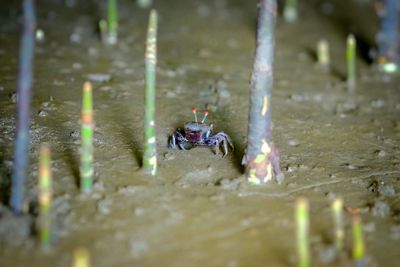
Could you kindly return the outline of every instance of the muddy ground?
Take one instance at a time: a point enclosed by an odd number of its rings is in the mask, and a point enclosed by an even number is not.
[[[398,75],[389,76],[377,72],[366,57],[376,31],[376,18],[370,1],[318,0],[301,1],[300,19],[297,24],[286,24],[279,18],[277,29],[275,76],[273,99],[274,140],[280,150],[282,167],[286,178],[281,185],[274,183],[264,186],[251,186],[244,180],[240,163],[246,143],[249,82],[255,45],[256,8],[253,1],[226,0],[156,1],[155,6],[160,14],[156,125],[160,173],[154,178],[144,176],[140,169],[143,148],[144,44],[148,10],[138,8],[133,1],[120,1],[120,41],[114,48],[101,45],[96,30],[96,21],[105,15],[105,5],[89,1],[48,1],[38,1],[38,27],[45,31],[45,40],[38,43],[36,48],[29,177],[26,195],[28,216],[16,219],[8,212],[8,204],[15,123],[15,91],[21,16],[18,3],[10,3],[0,11],[0,169],[1,173],[0,244],[0,266],[70,266],[72,250],[79,246],[86,246],[91,254],[93,266],[292,266],[296,263],[293,203],[298,196],[306,196],[311,202],[311,237],[313,266],[351,266],[350,217],[346,217],[346,249],[342,255],[335,255],[333,248],[333,225],[329,209],[332,198],[342,196],[347,207],[361,208],[369,266],[398,266],[400,238],[400,156],[400,96]],[[82,83],[94,74],[103,74],[104,81],[94,82],[95,121],[95,164],[96,172],[95,193],[83,198],[78,189],[79,123]],[[211,111],[208,121],[213,123],[217,131],[225,131],[233,140],[236,150],[224,158],[207,148],[196,148],[189,151],[170,150],[166,147],[168,136],[185,122],[192,120],[191,107],[196,106],[201,110],[207,103]],[[36,212],[38,147],[43,142],[49,143],[52,150],[54,186],[54,245],[51,252],[44,253],[40,250],[33,230]],[[348,92],[345,81],[344,49],[346,34],[354,31],[360,44],[358,59],[358,84],[355,92]],[[331,43],[332,69],[328,72],[319,69],[315,61],[315,44],[322,36]]]

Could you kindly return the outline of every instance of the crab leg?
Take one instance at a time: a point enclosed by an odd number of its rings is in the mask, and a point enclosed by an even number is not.
[[[228,143],[227,139],[225,139],[221,142],[223,143],[224,153],[223,157],[225,157],[228,153],[228,144],[226,143]]]

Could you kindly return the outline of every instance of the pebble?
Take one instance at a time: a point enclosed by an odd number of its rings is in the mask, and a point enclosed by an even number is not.
[[[81,137],[80,136],[80,131],[78,130],[74,130],[70,132],[70,137],[77,138]]]
[[[291,173],[297,170],[297,166],[289,165],[287,165],[286,170],[288,173]]]
[[[46,108],[49,107],[50,103],[47,101],[46,101],[42,103],[42,107]]]
[[[43,30],[38,28],[39,29],[36,29],[35,35],[36,41],[41,42],[43,42],[45,39],[45,34]]]
[[[96,73],[91,73],[93,74],[88,74],[87,77],[90,81],[97,82],[109,82],[111,80],[111,76],[110,74]]]
[[[345,164],[346,167],[351,170],[355,170],[358,169],[356,166],[349,163]]]
[[[289,140],[288,143],[289,146],[296,147],[300,144],[299,143],[297,140],[291,139],[293,140]]]
[[[378,157],[382,158],[386,156],[387,155],[386,151],[382,150],[377,150],[379,151],[375,151],[375,153]]]
[[[72,32],[74,33],[70,34],[69,38],[70,40],[70,42],[75,43],[80,43],[82,41],[82,37],[80,33],[76,32]]]
[[[46,117],[48,114],[48,112],[43,110],[39,110],[38,115],[38,116],[42,117]]]
[[[10,99],[12,103],[17,103],[17,94],[14,92],[9,95],[9,99]]]

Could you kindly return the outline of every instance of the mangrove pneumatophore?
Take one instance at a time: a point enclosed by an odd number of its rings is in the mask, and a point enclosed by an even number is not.
[[[33,65],[35,38],[36,19],[33,0],[23,0],[23,26],[22,37],[20,45],[20,50],[19,69],[17,85],[18,100],[17,107],[17,123],[14,154],[14,160],[12,176],[12,189],[10,203],[12,209],[18,214],[22,213],[24,198],[24,194],[25,182],[27,174],[29,141],[30,115],[32,93]]]
[[[143,165],[145,173],[155,177],[157,171],[157,156],[156,145],[155,122],[155,97],[156,75],[157,53],[157,34],[158,16],[156,10],[152,10],[150,13],[148,26],[145,57],[146,79],[145,98],[145,140],[143,161]]]
[[[259,8],[257,32],[257,45],[251,81],[249,119],[248,130],[248,137],[246,153],[241,164],[245,165],[245,171],[248,181],[254,184],[260,184],[270,182],[274,177],[279,183],[283,178],[279,163],[279,157],[278,152],[272,141],[271,116],[271,96],[273,81],[273,68],[274,46],[275,39],[274,35],[277,10],[276,0],[261,0],[259,3]]]

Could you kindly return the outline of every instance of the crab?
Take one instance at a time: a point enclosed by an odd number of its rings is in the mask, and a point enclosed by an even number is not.
[[[221,131],[212,136],[213,124],[204,123],[208,115],[208,111],[205,109],[204,115],[200,123],[197,118],[197,113],[195,108],[191,109],[194,115],[195,121],[193,122],[185,122],[183,130],[179,128],[171,135],[168,141],[168,147],[172,149],[176,149],[187,150],[197,146],[205,146],[214,147],[216,155],[220,152],[220,147],[223,146],[223,157],[228,154],[228,148],[233,149],[233,145],[231,140],[229,136],[225,133]]]

